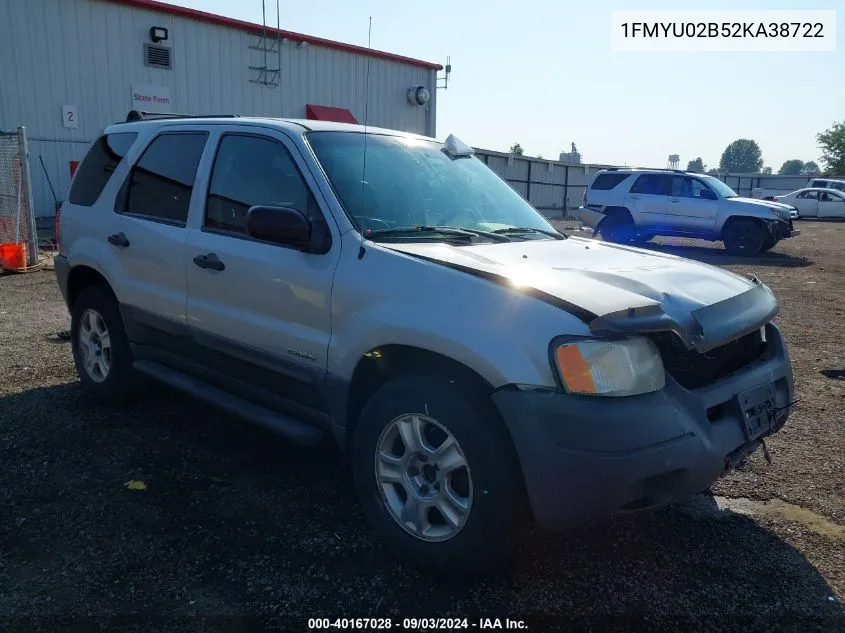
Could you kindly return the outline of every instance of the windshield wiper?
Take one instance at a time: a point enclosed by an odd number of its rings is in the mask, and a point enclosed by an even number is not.
[[[507,228],[498,229],[492,232],[495,234],[501,235],[506,234],[535,233],[543,234],[558,240],[565,239],[569,236],[564,233],[528,227],[505,227]]]
[[[444,226],[434,226],[420,225],[418,226],[397,227],[386,229],[379,229],[366,231],[365,237],[406,237],[427,236],[431,234],[437,234],[470,239],[474,237],[483,237],[498,242],[511,242],[510,238],[504,235],[485,231],[460,227]]]

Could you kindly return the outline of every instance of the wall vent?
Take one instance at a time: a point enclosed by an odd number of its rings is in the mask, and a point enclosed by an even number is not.
[[[144,44],[144,62],[146,66],[165,69],[172,69],[172,61],[171,48],[157,45],[148,44]]]

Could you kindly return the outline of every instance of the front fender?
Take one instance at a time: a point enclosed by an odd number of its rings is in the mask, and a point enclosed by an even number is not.
[[[376,246],[369,249],[360,261],[354,248],[345,248],[341,251],[354,262],[344,261],[338,268],[332,296],[332,333],[328,354],[328,372],[341,379],[350,380],[361,356],[377,347],[390,344],[411,346],[440,354],[461,363],[481,376],[495,388],[510,383],[556,386],[547,350],[551,340],[562,334],[589,335],[588,325],[560,308],[518,291],[444,266]]]

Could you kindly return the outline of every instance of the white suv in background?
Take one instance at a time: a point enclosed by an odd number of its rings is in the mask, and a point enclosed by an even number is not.
[[[792,219],[798,215],[794,208],[784,204],[741,197],[725,183],[712,176],[675,170],[652,170],[628,168],[609,168],[596,174],[587,188],[583,204],[578,211],[579,219],[608,241],[627,244],[643,243],[658,235],[690,237],[722,242],[731,254],[752,255],[771,249],[778,241],[799,234],[792,228]]]

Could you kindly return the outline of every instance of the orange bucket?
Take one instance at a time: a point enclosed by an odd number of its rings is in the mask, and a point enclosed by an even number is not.
[[[3,268],[12,269],[22,269],[26,268],[27,261],[26,242],[20,243],[4,243],[0,244],[0,264]]]

